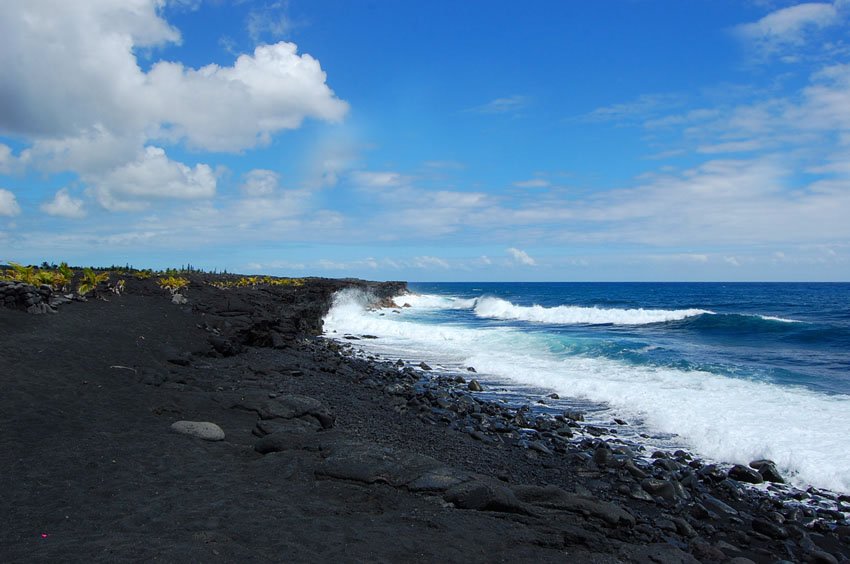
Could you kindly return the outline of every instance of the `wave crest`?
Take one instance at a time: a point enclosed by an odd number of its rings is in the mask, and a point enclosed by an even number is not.
[[[544,307],[539,305],[527,306],[519,306],[502,299],[491,297],[478,298],[473,310],[477,316],[484,318],[525,321],[548,324],[595,324],[638,325],[676,321],[690,317],[714,313],[708,310],[694,309],[672,310],[639,309],[608,309],[596,307],[566,306]]]

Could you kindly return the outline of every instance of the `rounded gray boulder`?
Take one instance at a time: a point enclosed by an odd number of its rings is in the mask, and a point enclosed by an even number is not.
[[[171,425],[171,429],[175,432],[191,436],[209,441],[222,441],[225,437],[224,431],[216,424],[209,422],[183,421],[177,421]]]

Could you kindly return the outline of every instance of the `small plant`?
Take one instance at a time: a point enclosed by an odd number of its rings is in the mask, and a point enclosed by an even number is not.
[[[162,277],[158,280],[158,284],[161,288],[169,290],[172,295],[173,295],[188,287],[189,283],[188,279],[171,275],[166,277]]]
[[[45,285],[54,286],[55,282],[55,273],[47,270],[39,270],[35,272],[35,277],[39,285]]]
[[[146,269],[144,270],[140,270],[135,272],[134,275],[137,279],[141,280],[145,280],[150,278],[153,277],[153,273],[151,269]]]
[[[109,272],[96,273],[92,268],[88,267],[83,269],[82,278],[77,289],[77,294],[83,297],[92,292],[96,293],[98,285],[109,280]]]
[[[31,266],[24,266],[14,262],[8,262],[11,268],[10,279],[32,285],[38,285],[40,284],[35,267]]]
[[[113,285],[109,285],[109,290],[113,293],[117,295],[121,295],[125,290],[125,279],[120,279]]]
[[[66,262],[62,262],[56,269],[56,270],[53,274],[53,285],[58,291],[67,292],[70,290],[71,284],[74,277],[74,271],[70,268]]]

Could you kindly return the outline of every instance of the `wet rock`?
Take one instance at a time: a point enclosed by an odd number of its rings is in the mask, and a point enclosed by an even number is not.
[[[623,466],[623,468],[629,472],[633,477],[641,480],[647,477],[648,475],[634,464],[633,460],[627,459]]]
[[[629,495],[633,499],[640,500],[649,502],[653,502],[654,498],[641,487],[636,485],[630,488]]]
[[[552,451],[541,441],[537,440],[530,443],[529,445],[529,449],[539,452],[546,455],[552,455]]]
[[[729,516],[734,516],[738,515],[738,511],[722,501],[710,495],[705,494],[702,499],[702,502],[706,509],[717,514]]]
[[[186,435],[209,441],[222,441],[225,437],[225,433],[219,426],[214,423],[208,422],[186,421],[177,421],[171,425],[171,430],[177,433]]]
[[[558,400],[560,399],[560,396],[556,393],[552,393],[545,396],[551,399]]]
[[[652,478],[646,478],[641,481],[641,486],[646,492],[655,497],[660,497],[667,501],[675,501],[677,494],[675,487],[671,481]]]
[[[601,445],[594,450],[593,460],[598,466],[604,467],[611,463],[613,459],[613,454],[609,447],[603,443],[603,445]]]
[[[425,371],[431,371],[432,369],[428,364],[423,361],[418,364],[419,368]]]
[[[605,428],[600,427],[591,425],[587,425],[584,429],[586,432],[596,437],[602,436],[610,433],[610,430]]]
[[[480,392],[484,390],[478,381],[474,379],[471,379],[467,386],[467,390],[475,392]]]
[[[563,413],[563,417],[570,420],[575,421],[585,421],[584,413],[579,411],[573,410],[568,410]]]
[[[721,470],[720,468],[713,464],[702,467],[698,472],[699,476],[705,480],[714,483],[719,483],[726,479],[726,473]]]
[[[696,537],[697,533],[687,520],[680,517],[672,518],[673,523],[674,523],[679,534],[685,537]]]
[[[788,537],[788,533],[785,528],[777,524],[764,519],[757,518],[753,520],[752,525],[753,530],[772,538],[782,540]]]
[[[728,477],[735,480],[742,482],[754,484],[759,484],[764,482],[764,480],[759,472],[751,468],[739,464],[732,467],[728,472]]]
[[[773,461],[767,460],[757,460],[750,462],[749,466],[757,471],[765,481],[776,483],[784,483],[784,479],[778,471]]]
[[[809,555],[808,561],[815,564],[838,564],[838,559],[834,556],[824,551],[818,550],[813,550]]]

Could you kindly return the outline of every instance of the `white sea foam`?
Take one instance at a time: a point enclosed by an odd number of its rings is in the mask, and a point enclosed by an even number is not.
[[[403,315],[389,316],[366,311],[362,295],[352,292],[339,293],[324,323],[327,333],[375,334],[379,339],[361,344],[380,352],[475,366],[482,375],[555,390],[558,394],[606,403],[623,418],[640,419],[657,432],[676,433],[696,453],[717,460],[744,464],[756,458],[771,458],[793,482],[846,492],[850,491],[850,449],[846,448],[846,437],[850,435],[850,396],[820,394],[810,390],[721,376],[707,372],[634,365],[602,358],[565,356],[550,352],[545,336],[508,328],[475,328],[458,325],[418,323]]]
[[[769,321],[773,321],[785,323],[802,323],[801,321],[797,320],[784,318],[773,316],[761,315],[756,316],[762,319]]]
[[[625,309],[570,306],[564,305],[552,307],[544,307],[539,305],[527,306],[520,306],[496,297],[483,297],[478,299],[474,307],[475,314],[484,318],[527,321],[548,324],[597,324],[638,325],[681,320],[693,316],[713,313],[707,310],[695,309],[669,310],[651,309]]]
[[[471,308],[475,305],[476,299],[464,299],[437,295],[429,294],[421,294],[412,293],[399,296],[394,299],[395,303],[401,306],[405,304],[416,309],[467,309]]]

